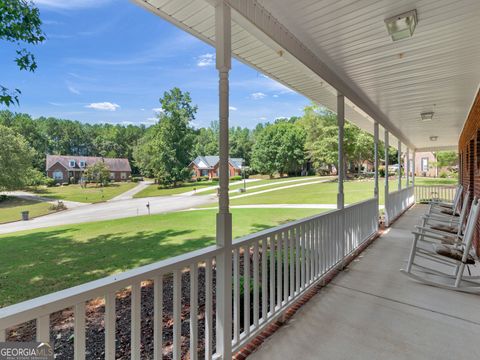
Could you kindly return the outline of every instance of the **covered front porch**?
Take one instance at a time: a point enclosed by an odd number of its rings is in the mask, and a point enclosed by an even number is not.
[[[412,230],[426,210],[425,205],[416,205],[402,216],[355,260],[307,303],[275,333],[270,337],[251,355],[250,359],[344,359],[348,358],[363,359],[450,359],[479,358],[480,351],[477,345],[480,334],[480,315],[478,311],[478,295],[450,291],[417,283],[400,273],[399,269],[405,267],[412,241]]]

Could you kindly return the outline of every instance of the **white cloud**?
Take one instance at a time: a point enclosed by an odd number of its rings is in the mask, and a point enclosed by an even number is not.
[[[265,98],[267,95],[261,92],[256,92],[254,93],[253,93],[249,96],[254,100],[259,100]]]
[[[260,119],[259,120],[263,121],[267,120],[267,118],[263,116],[258,118]]]
[[[233,106],[229,106],[229,110],[232,111],[237,111],[238,109],[237,108]]]
[[[161,113],[165,113],[164,112],[163,108],[153,108],[152,111],[157,114]]]
[[[110,0],[34,0],[34,3],[39,6],[43,6],[51,8],[64,9],[80,9],[84,8],[99,7],[112,1]]]
[[[280,117],[275,117],[275,120],[280,120],[289,119],[287,117],[283,116],[278,116]]]
[[[100,102],[96,103],[92,103],[84,107],[93,109],[97,110],[114,111],[121,107],[117,104],[109,102]]]
[[[144,111],[145,111],[145,108],[142,108],[139,110]]]
[[[141,123],[145,125],[153,125],[157,123],[158,122],[158,118],[154,117],[148,117],[150,118],[146,118],[146,120],[142,122]]]
[[[274,98],[278,98],[280,96],[276,94],[273,95]]]
[[[68,89],[71,93],[79,95],[80,93],[80,91],[72,85],[71,84],[67,84],[67,87]]]
[[[207,54],[200,55],[197,60],[197,66],[202,67],[213,66],[215,61],[215,55],[211,53],[207,53]]]

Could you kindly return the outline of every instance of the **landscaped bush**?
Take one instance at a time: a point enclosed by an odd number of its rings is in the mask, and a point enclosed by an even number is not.
[[[131,179],[132,182],[139,182],[144,180],[144,178],[140,176],[133,176]]]
[[[219,181],[219,177],[212,177],[212,181],[214,182],[218,182]]]
[[[9,196],[4,194],[1,194],[0,197],[0,203],[5,201],[9,199]]]
[[[197,177],[196,181],[198,182],[203,181],[208,181],[209,179],[209,177],[207,176],[199,176],[201,177]]]
[[[448,178],[448,174],[447,171],[441,171],[439,175],[440,178]]]
[[[230,177],[230,180],[233,181],[237,181],[242,180],[242,176],[237,175],[235,176]]]
[[[385,166],[379,166],[378,171],[380,177],[385,177]]]

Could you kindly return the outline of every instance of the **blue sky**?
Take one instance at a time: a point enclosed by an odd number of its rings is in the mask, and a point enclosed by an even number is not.
[[[11,107],[12,111],[25,112],[35,116],[52,116],[94,123],[96,122],[150,124],[155,121],[155,112],[160,106],[158,99],[167,90],[175,86],[190,92],[193,101],[199,109],[194,123],[195,127],[207,126],[212,120],[218,119],[217,73],[215,69],[213,48],[158,17],[126,0],[36,0],[36,4],[40,8],[43,27],[48,39],[42,44],[32,48],[37,58],[38,68],[35,73],[19,71],[13,61],[15,48],[3,42],[0,49],[1,84],[10,88],[19,87],[22,93],[20,106]],[[308,100],[235,60],[232,66],[230,89],[231,125],[253,127],[259,122],[272,121],[276,118],[300,115]]]

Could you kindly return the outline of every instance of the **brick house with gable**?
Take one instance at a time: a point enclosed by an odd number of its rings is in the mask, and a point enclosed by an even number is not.
[[[199,156],[190,163],[189,167],[192,171],[192,179],[207,176],[210,180],[214,177],[218,177],[219,156]],[[229,176],[241,176],[242,168],[244,160],[241,158],[229,158]]]
[[[84,156],[62,155],[47,155],[46,160],[46,170],[47,176],[59,183],[67,183],[72,181],[76,183],[82,178],[84,170],[89,166],[99,162],[103,162],[110,172],[110,179],[117,182],[129,180],[131,175],[131,167],[127,158],[109,158]]]

